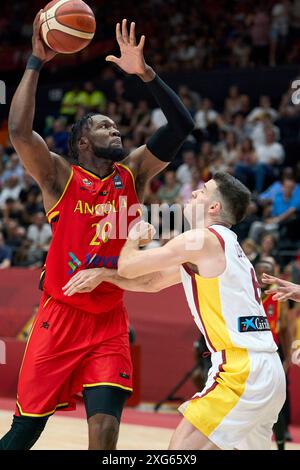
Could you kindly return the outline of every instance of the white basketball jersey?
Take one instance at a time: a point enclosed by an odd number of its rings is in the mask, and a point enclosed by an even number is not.
[[[250,350],[272,352],[277,350],[261,300],[260,291],[253,266],[247,258],[239,244],[235,233],[222,225],[212,225],[209,229],[218,237],[224,249],[226,260],[226,267],[224,273],[215,278],[205,278],[193,272],[186,264],[181,267],[181,276],[187,299],[191,312],[198,327],[205,338],[208,347],[211,352],[232,348],[244,348]]]

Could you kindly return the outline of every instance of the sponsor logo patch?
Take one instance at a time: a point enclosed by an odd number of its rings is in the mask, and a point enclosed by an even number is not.
[[[242,317],[238,317],[238,331],[241,332],[265,331],[270,331],[270,326],[267,318],[262,316],[246,316]]]

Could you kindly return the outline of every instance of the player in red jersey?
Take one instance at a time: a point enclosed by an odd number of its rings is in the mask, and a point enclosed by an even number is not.
[[[269,321],[271,331],[274,339],[279,349],[278,349],[286,375],[291,363],[291,352],[296,319],[294,310],[289,310],[286,303],[272,297],[268,292],[269,285],[263,281],[266,272],[269,276],[273,276],[275,271],[275,260],[270,256],[259,261],[255,267],[256,275],[261,289],[263,306]],[[278,420],[273,429],[277,444],[278,450],[284,450],[285,446],[285,437],[287,426],[284,410],[286,406],[286,402],[278,416]]]
[[[53,58],[55,53],[46,47],[39,37],[40,12],[34,22],[33,53],[28,62],[26,70],[12,101],[9,118],[10,138],[25,167],[38,183],[42,191],[45,209],[53,232],[53,237],[42,276],[43,294],[37,315],[28,341],[19,376],[17,405],[11,430],[0,440],[0,449],[30,449],[39,437],[49,417],[58,409],[74,409],[74,394],[83,391],[89,430],[89,449],[116,449],[120,418],[125,402],[132,389],[132,367],[129,348],[127,312],[124,307],[122,290],[116,285],[104,282],[91,292],[66,297],[62,289],[74,275],[86,268],[105,267],[107,271],[117,267],[119,253],[126,240],[129,225],[137,216],[147,182],[168,165],[194,126],[191,116],[178,97],[155,73],[145,62],[143,52],[145,36],[136,45],[135,24],[131,23],[129,34],[125,20],[116,26],[116,35],[122,57],[107,56],[106,60],[116,63],[125,73],[137,75],[146,85],[165,115],[167,123],[150,137],[147,143],[127,155],[122,146],[121,137],[116,125],[109,117],[99,114],[89,114],[74,124],[70,137],[70,151],[74,164],[70,165],[66,159],[49,151],[43,139],[32,129],[35,110],[35,98],[40,70],[43,64]]]

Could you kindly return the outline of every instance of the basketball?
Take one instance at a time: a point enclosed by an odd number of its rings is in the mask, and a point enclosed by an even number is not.
[[[87,46],[93,38],[96,28],[96,23],[94,13],[86,3],[81,0],[54,0],[47,4],[41,16],[41,36],[47,46],[58,53],[68,54],[78,52]]]

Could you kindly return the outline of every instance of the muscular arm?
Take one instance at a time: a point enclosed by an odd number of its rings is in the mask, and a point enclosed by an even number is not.
[[[137,292],[148,292],[154,293],[171,286],[177,284],[181,281],[179,268],[171,268],[143,276],[138,277],[135,279],[128,279],[121,277],[116,270],[104,268],[95,268],[83,270],[74,275],[70,280],[63,288],[64,294],[70,296],[79,293],[91,292],[102,282],[109,282],[125,290]]]
[[[33,123],[35,111],[35,107],[36,93],[39,75],[39,71],[27,68],[13,98],[10,109],[8,125],[10,138],[13,145],[27,170],[42,188],[46,210],[50,209],[60,196],[71,172],[70,167],[64,159],[55,154],[50,152],[45,142],[40,135],[33,131]],[[33,44],[36,57],[43,61],[49,60],[53,53],[45,51],[43,46],[39,37],[39,17],[37,16],[35,20],[34,27]]]
[[[118,274],[129,279],[155,272],[160,270],[162,265],[165,269],[167,268],[178,267],[186,262],[190,262],[196,265],[201,265],[205,270],[207,262],[213,260],[214,256],[218,255],[219,246],[218,242],[216,247],[216,237],[207,230],[190,230],[176,237],[161,247],[144,251],[139,250],[139,240],[132,239],[135,237],[134,231],[134,227],[129,235],[129,238],[125,244],[121,252],[118,264]]]
[[[162,265],[165,269],[179,266],[187,262],[194,264],[197,268],[199,274],[205,277],[215,277],[221,275],[226,267],[226,260],[223,249],[218,238],[208,229],[202,229],[190,230],[172,239],[162,247],[143,251],[139,250],[139,245],[140,241],[149,237],[149,229],[151,226],[143,221],[141,221],[132,228],[130,232],[127,240],[121,252],[118,263],[118,274],[129,279],[133,279],[140,276],[159,271]]]
[[[167,269],[150,274],[138,277],[134,279],[127,279],[120,276],[116,270],[108,270],[112,272],[108,274],[107,281],[125,290],[137,292],[149,292],[153,293],[158,292],[166,288],[177,284],[181,282],[180,272],[178,267],[172,267]]]

